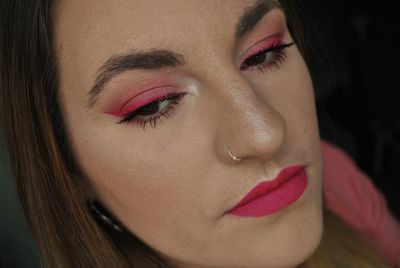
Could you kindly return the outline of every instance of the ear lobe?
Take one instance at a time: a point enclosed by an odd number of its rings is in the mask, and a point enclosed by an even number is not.
[[[107,209],[106,209],[97,201],[93,200],[88,203],[88,205],[93,217],[101,224],[105,227],[107,228],[111,228],[111,230],[115,231],[120,233],[125,232],[125,228],[119,223],[119,221],[110,214]]]

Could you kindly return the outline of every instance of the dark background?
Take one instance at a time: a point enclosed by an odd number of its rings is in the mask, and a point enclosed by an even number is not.
[[[371,177],[375,184],[387,197],[388,204],[394,214],[400,218],[400,80],[400,52],[399,43],[400,39],[399,18],[400,14],[399,1],[347,1],[343,0],[327,1],[305,0],[299,1],[301,8],[300,14],[305,28],[308,64],[314,80],[320,126],[322,137],[339,145],[352,155],[357,164]]]
[[[322,137],[339,145],[352,155],[356,162],[372,179],[377,187],[385,194],[390,208],[396,216],[400,218],[400,93],[400,77],[399,20],[400,14],[399,1],[358,1],[338,0],[332,1],[310,0],[297,0],[300,5],[300,16],[304,24],[307,44],[307,60],[315,85],[321,133]],[[4,148],[0,148],[0,267],[40,267],[37,253],[20,211],[11,181]]]

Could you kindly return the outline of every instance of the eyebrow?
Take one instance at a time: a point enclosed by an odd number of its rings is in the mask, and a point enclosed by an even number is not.
[[[93,85],[88,94],[87,106],[90,107],[94,105],[105,86],[113,77],[121,73],[132,70],[157,70],[167,68],[173,68],[185,65],[185,59],[183,55],[172,51],[161,49],[153,49],[145,52],[133,50],[125,54],[116,55],[112,56],[101,66],[97,72],[97,76]],[[255,27],[264,16],[272,10],[277,8],[282,10],[282,7],[278,0],[257,0],[253,6],[246,8],[236,25],[235,39],[238,40],[242,38]]]

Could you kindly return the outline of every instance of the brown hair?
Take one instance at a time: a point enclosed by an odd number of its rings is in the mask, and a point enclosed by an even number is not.
[[[0,113],[14,177],[16,181],[18,195],[27,220],[39,247],[43,259],[47,267],[170,267],[166,261],[144,243],[132,235],[119,233],[98,224],[91,215],[78,183],[79,170],[74,162],[63,128],[63,120],[58,103],[58,75],[56,54],[53,45],[51,10],[52,0],[23,1],[19,0],[2,0],[0,6]],[[366,264],[362,267],[378,267],[371,250],[364,246],[354,232],[330,214],[326,213],[327,224],[323,241],[319,249],[304,267],[326,267],[340,260],[352,267],[364,258]],[[295,39],[301,48],[301,33],[292,1],[281,1],[290,19],[289,23]],[[346,254],[343,250],[352,248],[354,255]],[[347,257],[339,258],[340,254]]]

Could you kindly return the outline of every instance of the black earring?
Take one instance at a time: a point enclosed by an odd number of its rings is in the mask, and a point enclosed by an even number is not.
[[[89,203],[89,207],[92,212],[93,216],[107,226],[118,232],[122,232],[125,230],[121,226],[110,214],[98,201],[90,201]]]

